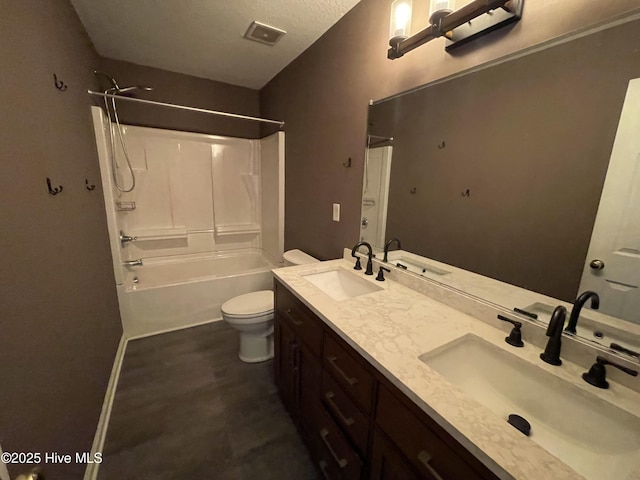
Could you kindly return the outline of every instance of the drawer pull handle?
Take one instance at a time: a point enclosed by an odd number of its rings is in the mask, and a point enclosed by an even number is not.
[[[332,365],[332,366],[351,386],[355,385],[358,381],[356,378],[350,377],[336,364],[337,357],[333,355],[327,357],[328,362]]]
[[[332,456],[342,470],[348,463],[347,459],[342,458],[342,459],[338,457],[333,448],[329,442],[327,438],[329,432],[326,428],[322,428],[319,433],[322,440]]]
[[[302,325],[303,323],[304,322],[300,320],[293,316],[293,312],[292,308],[286,308],[285,312],[293,324],[293,325],[298,327]]]
[[[319,467],[323,476],[326,480],[331,480],[329,474],[328,475],[326,468],[327,470],[328,465],[326,461],[323,460],[319,462]]]
[[[417,458],[418,460],[433,477],[437,480],[444,480],[430,464],[431,458],[431,454],[430,454],[424,450],[422,450],[418,453]]]
[[[348,418],[342,413],[338,406],[334,403],[333,399],[336,395],[330,391],[325,393],[325,397],[332,410],[337,414],[340,419],[346,426],[350,426],[355,423],[354,419],[350,417]]]

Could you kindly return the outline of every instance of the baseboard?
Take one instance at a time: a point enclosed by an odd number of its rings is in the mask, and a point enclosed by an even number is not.
[[[116,354],[103,404],[94,439],[91,452],[91,458],[96,458],[96,454],[102,454],[116,390],[128,340],[123,336],[120,341]],[[89,463],[85,472],[84,480],[96,480],[99,468],[99,463]]]

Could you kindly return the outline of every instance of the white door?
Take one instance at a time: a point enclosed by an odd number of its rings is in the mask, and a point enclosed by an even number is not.
[[[360,241],[365,241],[380,249],[384,248],[385,238],[389,187],[392,151],[391,145],[386,147],[368,148],[366,152],[363,185],[363,195],[361,215]]]
[[[600,312],[635,322],[640,324],[640,78],[630,81],[622,111],[598,210],[579,291],[592,290],[600,294]]]

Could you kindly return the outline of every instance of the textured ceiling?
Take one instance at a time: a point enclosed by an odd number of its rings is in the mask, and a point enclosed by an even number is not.
[[[102,56],[257,89],[263,86],[307,48],[356,4],[360,0],[71,0],[98,52]],[[273,47],[242,38],[250,23],[255,20],[286,30],[287,34]]]

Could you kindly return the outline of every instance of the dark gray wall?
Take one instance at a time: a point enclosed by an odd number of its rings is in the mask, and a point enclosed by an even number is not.
[[[1,0],[0,5],[0,189],[2,199],[0,210],[2,264],[0,271],[0,441],[4,450],[11,452],[55,452],[72,454],[90,450],[121,331],[101,188],[86,191],[85,180],[100,186],[100,177],[89,107],[91,102],[85,90],[95,86],[92,71],[98,60],[84,30],[68,0]],[[82,479],[85,465],[45,465],[45,472],[53,479]],[[45,182],[46,176],[65,189],[57,197],[49,196]],[[64,93],[54,87],[53,73],[69,87]],[[9,471],[15,476],[23,469],[10,465]]]
[[[554,3],[551,14],[548,2],[526,2],[523,19],[518,23],[465,45],[451,55],[444,52],[444,41],[440,39],[427,44],[394,61],[386,60],[390,2],[386,0],[362,0],[332,28],[261,90],[261,111],[264,116],[286,120],[286,209],[285,248],[301,248],[323,259],[341,256],[342,247],[353,245],[358,240],[362,181],[368,103],[370,99],[380,99],[487,62],[620,15],[638,7],[637,0],[623,0],[615,2],[588,2],[569,0]],[[414,2],[414,31],[425,25],[427,2]],[[334,202],[342,204],[342,220],[338,223],[331,221],[331,206]],[[354,166],[346,170],[342,165],[351,156]]]
[[[625,93],[630,79],[640,77],[640,21],[635,21],[471,74],[442,83],[372,106],[369,118],[371,133],[394,138],[387,230],[387,238],[399,237],[406,250],[557,298],[572,302],[576,297]],[[469,188],[470,197],[460,195]]]
[[[260,116],[259,91],[191,76],[117,60],[100,58],[99,69],[113,76],[121,87],[133,85],[147,85],[153,87],[154,91],[135,94],[139,98],[251,116]],[[118,112],[123,123],[151,127],[247,138],[260,138],[260,124],[256,122],[152,106],[135,104],[119,101]],[[100,78],[101,92],[110,86],[104,78]]]
[[[0,31],[0,106],[0,186],[2,192],[0,249],[3,253],[0,282],[2,344],[0,348],[0,443],[5,451],[74,453],[90,450],[121,331],[95,143],[89,107],[96,102],[87,95],[86,89],[104,90],[104,80],[96,81],[92,70],[104,70],[114,76],[121,86],[146,83],[157,88],[143,98],[250,115],[259,116],[259,93],[254,90],[99,57],[68,0],[1,0]],[[253,138],[259,137],[259,124],[144,106],[122,104],[119,109],[122,122],[147,126]],[[85,465],[46,465],[47,478],[73,479],[82,477]],[[54,186],[63,185],[62,194],[49,196],[44,178],[50,177]],[[54,87],[53,73],[69,87],[63,93]],[[98,187],[92,192],[85,190],[85,179]],[[12,476],[24,470],[10,466]]]

